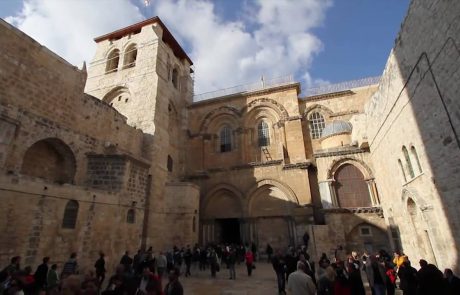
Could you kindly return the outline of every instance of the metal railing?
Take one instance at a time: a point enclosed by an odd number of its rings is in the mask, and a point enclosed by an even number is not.
[[[309,96],[313,96],[330,93],[338,92],[348,90],[353,88],[362,87],[379,83],[381,76],[374,77],[368,77],[360,79],[333,84],[316,87],[310,88],[303,91],[302,96],[308,98]]]
[[[248,84],[240,85],[236,86],[215,91],[208,92],[194,95],[193,100],[198,101],[230,95],[255,91],[262,90],[267,88],[285,85],[295,82],[293,75],[289,75],[285,76],[273,78],[268,79],[262,78],[260,82]]]

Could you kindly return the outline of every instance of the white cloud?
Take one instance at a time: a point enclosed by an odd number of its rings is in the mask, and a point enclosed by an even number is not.
[[[258,0],[258,2],[242,2],[240,20],[230,21],[217,14],[212,1],[200,0],[152,0],[150,9],[164,21],[181,44],[186,46],[195,66],[195,92],[199,93],[257,81],[261,76],[272,77],[293,74],[308,85],[318,80],[310,78],[309,69],[311,62],[315,55],[322,50],[322,43],[311,31],[323,22],[326,10],[330,5],[332,0]],[[138,7],[128,0],[24,0],[22,11],[5,19],[72,63],[79,66],[83,60],[90,61],[95,51],[95,44],[93,38],[144,19]],[[135,1],[141,6],[143,1]]]
[[[253,19],[248,19],[248,11],[242,11],[244,19],[236,21],[226,21],[215,13],[213,2],[200,0],[192,1],[183,0],[169,1],[154,1],[154,10],[171,29],[180,41],[188,43],[191,49],[190,55],[195,64],[196,88],[197,93],[213,90],[256,81],[263,75],[267,77],[275,77],[293,73],[298,77],[309,77],[308,71],[312,60],[316,54],[322,50],[322,42],[310,31],[323,22],[326,10],[332,3],[328,0],[260,0],[249,9]],[[308,86],[316,80],[304,79]]]
[[[16,15],[4,19],[35,39],[39,42],[60,55],[71,63],[77,65],[81,65],[84,60],[89,61],[92,59],[95,52],[95,45],[93,38],[139,21],[143,18],[137,6],[134,5],[128,0],[24,0],[21,12]]]

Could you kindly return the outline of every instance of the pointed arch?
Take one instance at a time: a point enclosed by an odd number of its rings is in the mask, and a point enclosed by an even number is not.
[[[408,150],[407,150],[406,146],[403,146],[402,148],[402,152],[404,157],[407,171],[411,179],[415,177],[415,175],[411,161]]]
[[[401,173],[403,177],[404,183],[408,182],[407,181],[407,178],[405,172],[404,167],[402,163],[401,159],[398,159],[398,165],[400,169]]]
[[[415,147],[413,146],[411,146],[410,150],[412,158],[414,159],[416,164],[417,164],[417,171],[418,173],[422,173],[422,169],[418,155],[418,154]]]

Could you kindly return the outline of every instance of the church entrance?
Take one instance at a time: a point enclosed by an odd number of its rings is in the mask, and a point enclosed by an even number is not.
[[[240,224],[239,219],[235,218],[227,218],[223,219],[216,219],[216,224],[219,226],[217,227],[220,232],[219,237],[220,235],[220,241],[224,243],[240,243],[241,241],[240,230]]]

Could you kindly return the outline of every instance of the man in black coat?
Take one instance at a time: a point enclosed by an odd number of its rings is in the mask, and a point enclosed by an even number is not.
[[[165,287],[164,292],[165,295],[183,295],[184,293],[183,288],[181,284],[178,279],[180,271],[176,267],[176,269],[170,271],[169,276],[169,281]]]
[[[48,265],[50,258],[51,257],[44,257],[43,259],[43,263],[38,266],[36,271],[34,275],[37,288],[40,290],[45,290],[47,281],[47,276],[49,268]]]
[[[446,284],[447,292],[446,294],[449,295],[460,294],[460,278],[459,278],[452,273],[454,272],[450,269],[445,269],[444,274]]]

